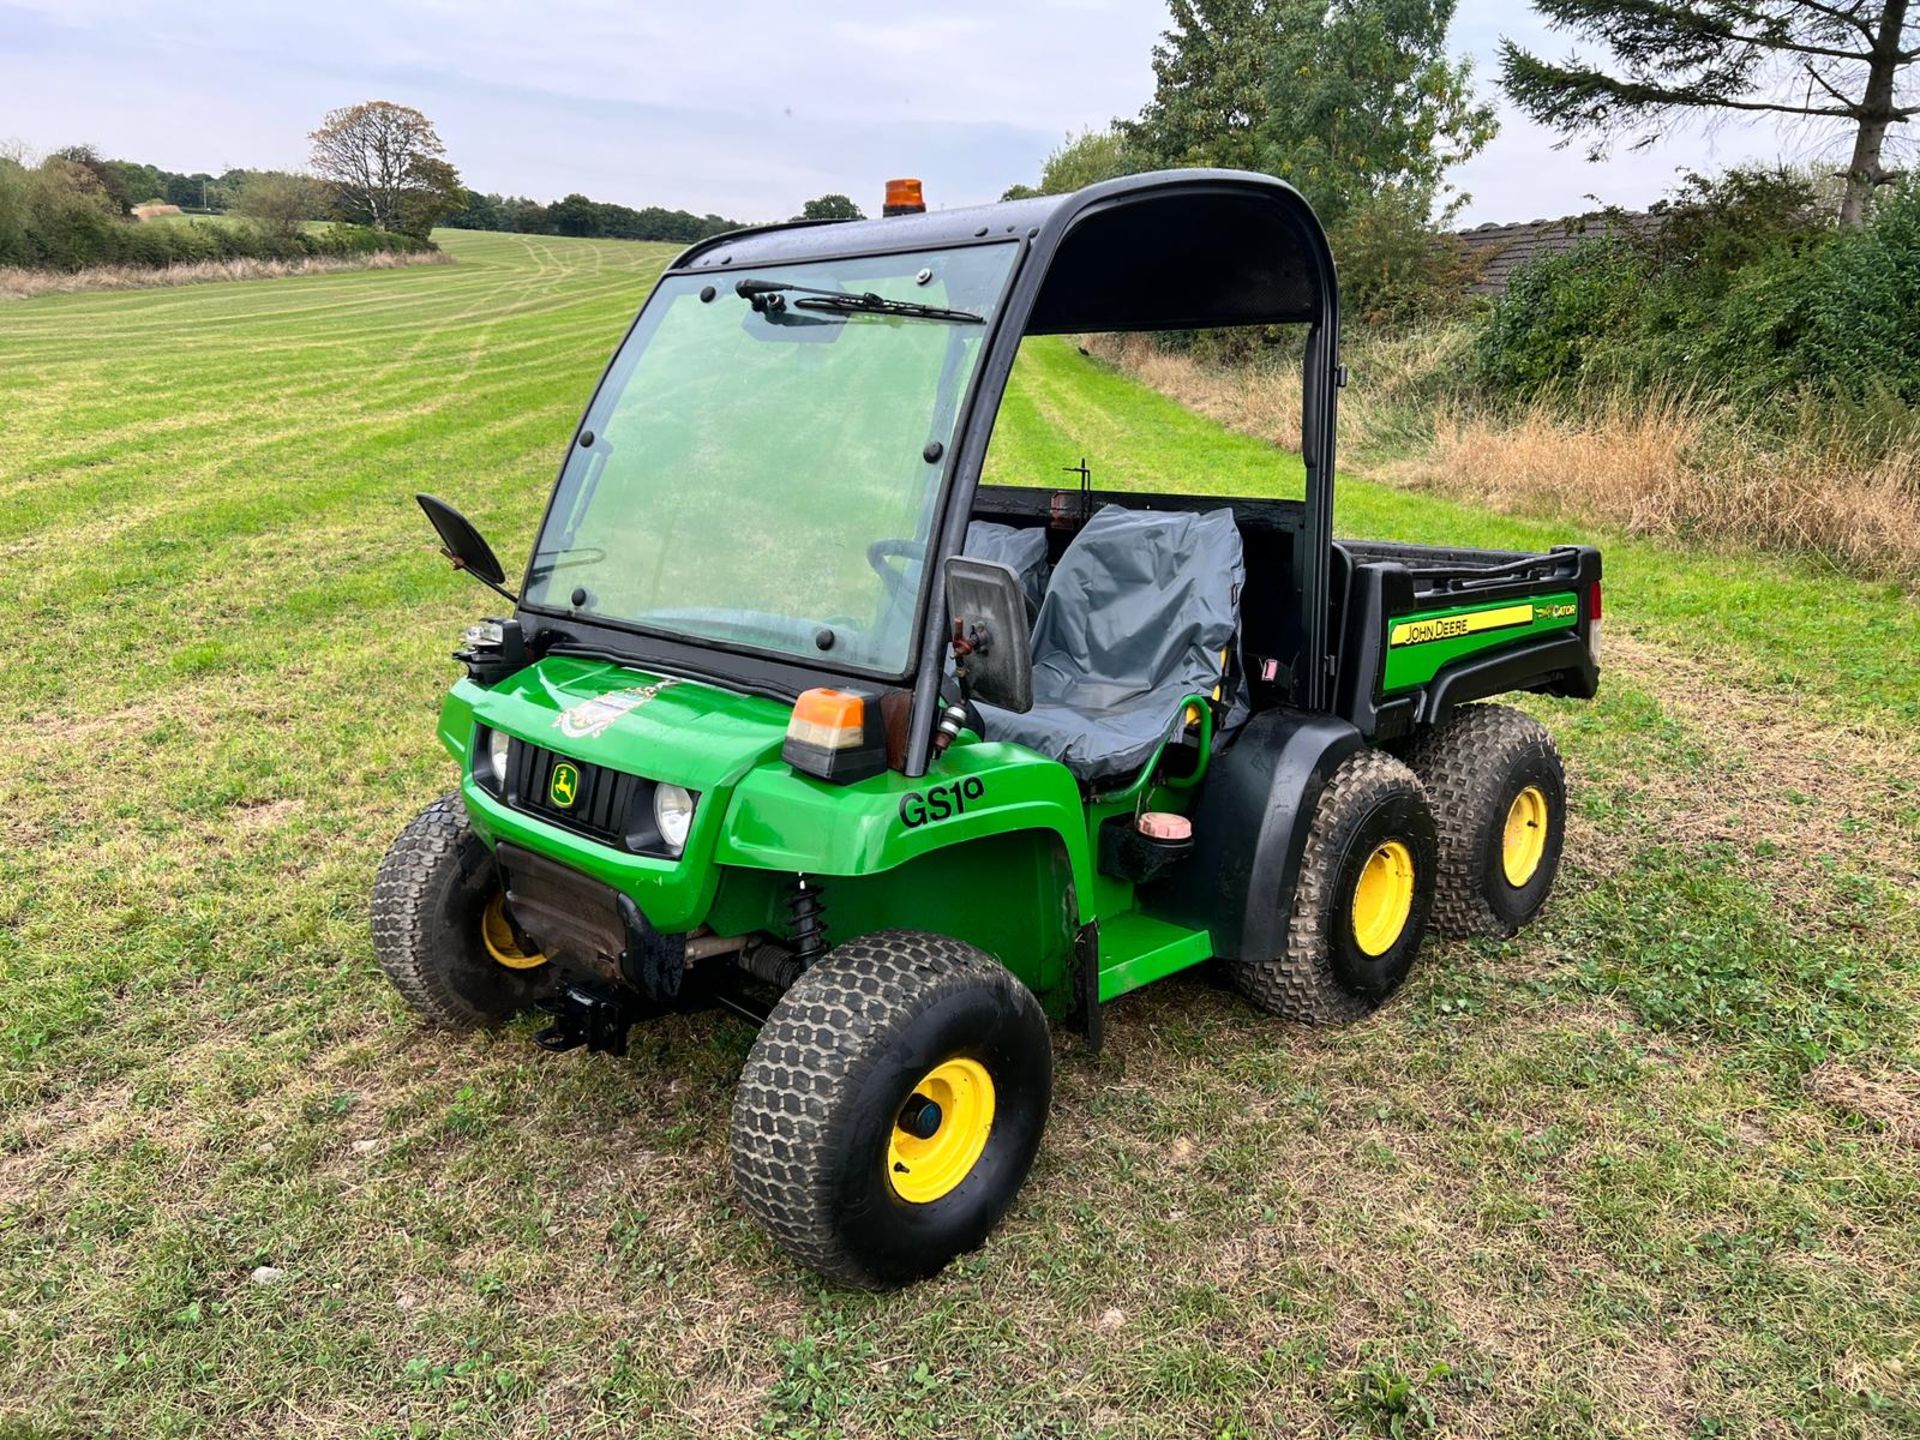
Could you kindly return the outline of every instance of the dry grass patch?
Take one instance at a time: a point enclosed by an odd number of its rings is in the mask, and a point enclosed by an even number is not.
[[[1858,1115],[1905,1146],[1920,1148],[1920,1073],[1892,1070],[1870,1075],[1839,1061],[1831,1061],[1810,1072],[1805,1082],[1809,1095],[1842,1112]]]
[[[1911,580],[1920,575],[1920,447],[1903,447],[1868,462],[1807,440],[1776,448],[1724,430],[1713,408],[1688,396],[1659,396],[1641,402],[1617,395],[1600,401],[1576,419],[1543,402],[1511,416],[1457,412],[1439,415],[1431,448],[1388,467],[1389,476],[1483,504],[1605,524],[1631,534],[1699,538],[1814,555],[1847,572]]]
[[[1352,362],[1354,381],[1341,397],[1341,454],[1386,479],[1498,509],[1600,524],[1629,533],[1812,555],[1845,572],[1912,583],[1920,579],[1920,444],[1906,444],[1867,458],[1817,436],[1810,419],[1795,440],[1771,443],[1734,424],[1708,396],[1603,394],[1570,406],[1545,399],[1512,413],[1495,413],[1458,397],[1457,376],[1469,358],[1470,332],[1458,326],[1395,339],[1365,339]],[[1091,350],[1153,388],[1231,429],[1297,450],[1301,431],[1300,373],[1294,364],[1218,367],[1156,349],[1145,337],[1094,337]]]
[[[1914,795],[1920,784],[1920,757],[1906,735],[1873,733],[1819,719],[1728,680],[1711,662],[1617,629],[1606,638],[1606,662],[1653,696],[1664,710],[1713,743],[1723,758],[1711,778],[1666,770],[1638,777],[1640,793],[1653,800],[1671,840],[1686,845],[1720,842],[1739,846],[1766,867],[1781,889],[1803,892],[1817,912],[1824,904],[1829,862],[1841,856],[1852,866],[1869,865],[1881,880],[1920,899],[1920,839]],[[1578,852],[1588,859],[1601,857],[1604,847],[1590,842]]]

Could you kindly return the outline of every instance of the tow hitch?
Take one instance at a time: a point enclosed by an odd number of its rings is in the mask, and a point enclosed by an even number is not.
[[[584,1045],[591,1053],[626,1055],[630,1025],[678,997],[685,965],[685,936],[661,934],[650,925],[629,897],[620,894],[615,901],[627,944],[615,967],[640,992],[636,994],[622,986],[603,988],[585,980],[568,979],[556,995],[538,1003],[555,1017],[555,1023],[536,1034],[535,1042],[550,1052],[564,1052]]]
[[[626,1055],[630,1027],[638,1016],[632,1001],[612,990],[604,990],[579,981],[567,981],[555,995],[538,1002],[540,1008],[555,1017],[555,1023],[539,1031],[533,1039],[543,1050],[559,1053],[584,1046],[592,1053]]]

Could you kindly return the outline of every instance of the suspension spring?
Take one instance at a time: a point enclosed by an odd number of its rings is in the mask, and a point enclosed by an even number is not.
[[[809,967],[826,952],[828,946],[824,899],[819,889],[809,885],[804,876],[798,878],[796,886],[788,898],[791,938],[794,956],[802,968]]]

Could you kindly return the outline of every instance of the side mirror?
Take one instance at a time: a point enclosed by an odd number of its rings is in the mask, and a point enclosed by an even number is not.
[[[1033,702],[1031,639],[1024,591],[1017,573],[1006,564],[956,555],[947,561],[944,573],[947,610],[953,622],[958,673],[965,696],[1018,714],[1031,710]]]
[[[513,600],[517,598],[504,589],[505,571],[487,542],[473,525],[456,509],[434,496],[422,493],[414,497],[441,538],[443,552],[455,569],[467,571],[484,584]]]

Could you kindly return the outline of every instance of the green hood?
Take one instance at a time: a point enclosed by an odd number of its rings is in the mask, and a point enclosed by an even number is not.
[[[472,718],[522,740],[591,763],[684,786],[701,794],[731,788],[748,770],[778,756],[792,708],[764,698],[737,695],[694,681],[661,678],[609,662],[571,657],[551,657],[472,697]]]

